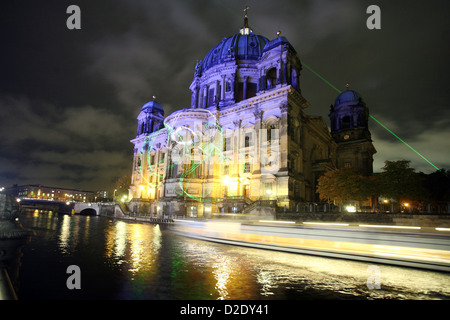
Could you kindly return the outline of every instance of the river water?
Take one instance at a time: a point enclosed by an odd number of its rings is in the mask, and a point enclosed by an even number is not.
[[[20,221],[25,228],[32,229],[35,234],[24,247],[17,282],[18,298],[25,300],[48,299],[112,299],[129,300],[134,299],[171,300],[247,300],[324,299],[329,300],[352,299],[450,299],[450,274],[436,272],[342,260],[248,248],[208,242],[187,238],[176,233],[170,226],[124,221],[95,216],[62,215],[50,212],[27,211],[21,214]],[[79,266],[80,289],[68,289],[66,282],[72,274],[67,272],[70,265]],[[369,289],[367,278],[372,276],[374,268],[379,271],[379,289],[373,286]]]

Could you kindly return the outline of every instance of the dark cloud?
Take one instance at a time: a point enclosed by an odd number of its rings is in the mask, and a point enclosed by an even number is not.
[[[115,178],[130,173],[133,146],[129,142],[136,133],[136,118],[141,107],[155,94],[167,113],[189,106],[190,94],[189,89],[196,61],[202,59],[213,46],[238,31],[242,23],[244,5],[250,5],[250,24],[255,32],[272,39],[280,29],[298,51],[302,61],[343,91],[347,81],[363,96],[373,116],[391,129],[436,165],[450,169],[450,160],[447,156],[450,141],[447,79],[449,72],[448,56],[449,48],[448,40],[449,24],[446,15],[450,7],[449,1],[378,1],[374,3],[364,0],[254,1],[161,1],[120,0],[102,1],[76,1],[50,0],[45,2],[27,1],[5,1],[0,4],[0,31],[5,43],[0,64],[2,75],[0,86],[0,185],[31,183],[90,189],[105,189]],[[372,120],[370,124],[376,150],[374,170],[380,170],[386,160],[409,159],[416,169],[431,172],[434,168]],[[302,92],[312,105],[305,112],[327,118],[330,105],[338,93],[304,67],[301,77]],[[373,3],[379,5],[382,12],[382,29],[374,31],[366,29],[366,8]],[[82,30],[66,29],[66,8],[72,4],[80,5],[82,15]]]
[[[24,98],[0,97],[0,103],[1,109],[5,116],[0,127],[0,134],[3,138],[0,144],[1,151],[0,164],[0,175],[14,181],[14,178],[22,183],[42,183],[46,181],[51,184],[75,186],[86,188],[90,186],[100,188],[105,182],[105,177],[110,182],[117,174],[118,169],[123,172],[129,169],[130,152],[126,137],[133,134],[134,126],[122,122],[121,117],[104,109],[87,106],[82,106],[59,108],[50,104]]]

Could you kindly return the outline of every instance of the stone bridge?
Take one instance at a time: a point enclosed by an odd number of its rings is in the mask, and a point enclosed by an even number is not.
[[[98,204],[94,203],[88,203],[80,202],[76,202],[74,206],[74,212],[75,214],[88,215],[99,215],[100,213],[100,208]]]

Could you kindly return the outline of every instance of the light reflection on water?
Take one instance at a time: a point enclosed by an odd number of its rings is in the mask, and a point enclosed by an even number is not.
[[[33,229],[37,235],[24,247],[20,274],[19,299],[68,299],[72,298],[95,299],[290,299],[450,299],[450,278],[448,274],[381,265],[381,290],[367,289],[367,263],[349,261],[231,246],[186,238],[175,234],[169,227],[142,223],[135,223],[98,217],[75,216],[31,212],[23,215],[20,220],[25,227]],[[79,265],[82,273],[82,289],[77,291],[69,290],[65,287],[66,267],[72,264]]]

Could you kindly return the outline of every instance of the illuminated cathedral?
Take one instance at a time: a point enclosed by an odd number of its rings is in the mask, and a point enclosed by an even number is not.
[[[258,215],[271,215],[278,209],[293,211],[299,204],[319,201],[316,191],[317,179],[326,171],[337,168],[353,168],[366,175],[372,174],[373,156],[375,152],[368,127],[368,109],[358,93],[348,89],[337,97],[329,112],[331,131],[322,117],[307,115],[304,110],[310,105],[301,92],[301,78],[302,64],[296,51],[281,33],[273,40],[254,33],[249,26],[246,13],[242,27],[236,34],[225,38],[208,52],[204,58],[196,63],[192,82],[190,107],[176,111],[166,117],[162,106],[154,99],[143,106],[138,116],[137,136],[130,141],[134,146],[134,155],[128,207],[131,211],[159,216],[170,215],[207,218],[216,214],[227,213]]]

